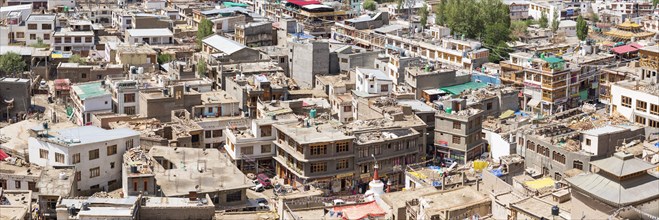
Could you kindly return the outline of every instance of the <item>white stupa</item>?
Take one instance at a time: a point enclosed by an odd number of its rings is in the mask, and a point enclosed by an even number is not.
[[[369,190],[366,191],[364,195],[369,201],[375,200],[375,197],[379,197],[386,192],[384,190],[385,184],[379,179],[378,170],[378,165],[377,160],[374,165],[374,173],[372,181],[370,181],[369,186]]]

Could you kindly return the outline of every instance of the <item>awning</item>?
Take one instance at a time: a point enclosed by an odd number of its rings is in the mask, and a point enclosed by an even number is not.
[[[538,99],[532,98],[527,104],[527,106],[534,107],[538,106],[539,102],[540,104],[540,99]]]
[[[634,52],[638,52],[639,49],[634,47],[630,45],[626,45],[617,47],[611,49],[614,53],[619,54],[624,54]]]

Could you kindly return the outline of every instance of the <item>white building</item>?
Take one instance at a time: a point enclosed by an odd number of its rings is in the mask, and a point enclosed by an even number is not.
[[[40,39],[45,44],[51,44],[52,41],[51,38],[52,35],[55,30],[55,20],[56,16],[52,14],[31,14],[27,19],[25,23],[27,28],[25,33],[27,37],[25,41],[27,46],[37,43]]]
[[[113,80],[109,78],[106,81],[106,85],[110,85],[110,89],[112,93],[112,112],[119,114],[134,115],[139,111],[139,103],[137,99],[139,96],[139,88],[137,80]]]
[[[87,126],[65,129],[54,131],[49,131],[42,126],[30,130],[37,133],[36,137],[28,138],[29,158],[31,163],[41,166],[75,166],[77,171],[75,176],[79,191],[85,191],[110,190],[121,186],[121,177],[122,158],[125,150],[135,147],[139,147],[140,140],[138,132],[126,128],[110,130],[105,130],[101,128],[93,126]]]
[[[72,51],[78,53],[86,53],[94,48],[95,48],[94,33],[91,29],[91,22],[87,21],[73,21],[69,23],[69,27],[64,28],[64,27],[54,32],[53,36],[53,40],[52,47],[57,51]]]
[[[125,38],[125,42],[130,43],[144,43],[153,45],[162,44],[174,44],[173,37],[173,33],[169,29],[165,28],[158,28],[156,29],[130,29],[126,30]]]
[[[112,112],[112,96],[104,87],[106,86],[100,81],[96,82],[92,82],[79,84],[72,86],[70,94],[74,106],[73,113],[74,123],[81,125],[87,125],[91,124],[92,114],[103,112]],[[62,63],[63,65],[67,63]]]
[[[557,32],[561,33],[561,32],[565,34],[566,37],[575,37],[576,35],[576,22],[571,20],[562,20],[564,21],[560,21],[558,30]]]
[[[389,95],[393,89],[393,80],[390,78],[383,72],[379,70],[374,69],[356,68],[356,90],[358,91],[376,95]]]
[[[647,80],[638,80],[634,81],[622,81],[612,84],[610,94],[611,92],[611,112],[616,112],[627,118],[630,121],[642,125],[647,126],[651,129],[656,130],[659,126],[659,90],[656,85],[651,83]]]
[[[560,20],[561,16],[561,10],[562,2],[558,1],[554,2],[550,1],[544,1],[540,2],[536,1],[529,1],[529,5],[528,14],[529,17],[533,17],[533,19],[537,20],[541,18],[543,13],[544,13],[548,20],[548,24],[552,23],[554,18],[553,17],[555,10],[558,15],[558,19]]]

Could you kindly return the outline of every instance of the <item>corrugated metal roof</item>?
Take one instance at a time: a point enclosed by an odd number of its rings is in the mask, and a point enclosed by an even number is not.
[[[488,84],[486,83],[472,82],[467,82],[467,83],[451,86],[440,88],[443,90],[454,95],[458,95],[462,93],[464,91],[468,89],[474,90],[488,86]]]
[[[111,94],[108,91],[101,87],[101,82],[94,82],[90,83],[80,84],[72,86],[73,89],[81,100],[84,100],[88,98],[102,96]]]
[[[245,46],[237,42],[227,38],[217,35],[213,35],[202,40],[203,43],[207,44],[212,47],[223,52],[224,53],[229,55],[238,51],[244,48],[245,48]]]
[[[573,188],[576,188],[586,192],[614,206],[621,205],[628,205],[647,200],[654,199],[659,197],[659,178],[650,175],[646,175],[628,180],[620,183],[600,175],[590,173],[592,174],[582,174],[566,179],[567,182],[571,184]]]
[[[640,159],[636,158],[632,155],[623,153],[624,152],[619,152],[614,154],[614,156],[604,159],[590,162],[592,165],[597,167],[602,170],[612,174],[620,177],[639,172],[645,171],[653,168],[657,166],[648,163]]]

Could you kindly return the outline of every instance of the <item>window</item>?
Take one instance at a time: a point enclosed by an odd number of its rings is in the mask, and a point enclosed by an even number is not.
[[[349,143],[347,142],[340,142],[342,143],[337,143],[336,148],[337,146],[336,151],[337,153],[346,152],[349,150]]]
[[[98,167],[90,169],[90,178],[92,178],[100,176],[100,167]]]
[[[221,137],[222,135],[223,130],[219,129],[217,130],[213,130],[212,137],[215,138]]]
[[[107,156],[113,155],[117,153],[117,145],[110,145],[112,146],[107,146]]]
[[[348,167],[348,160],[346,159],[340,159],[342,160],[338,160],[336,164],[336,170],[340,170],[347,169]]]
[[[90,150],[89,153],[89,160],[93,160],[99,158],[99,149],[94,149],[96,150]]]
[[[36,40],[36,34],[30,34],[30,40]]]
[[[43,159],[48,159],[48,152],[49,154],[48,150],[44,149],[40,149],[40,158]]]
[[[388,85],[381,85],[381,90],[380,88],[381,92],[388,92]]]
[[[55,153],[55,161],[59,163],[64,163],[64,155],[60,153]]]
[[[242,154],[249,155],[253,154],[253,147],[251,146],[249,147],[241,147],[241,150]]]
[[[144,191],[148,191],[148,180],[144,180],[143,183],[143,189]]]
[[[579,161],[573,161],[573,168],[576,169],[583,170],[583,162]]]
[[[591,140],[590,139],[586,139],[586,144],[587,146],[591,146]]]
[[[455,144],[460,144],[460,137],[458,136],[453,136],[452,139],[452,143]]]
[[[374,154],[377,155],[381,154],[381,147],[380,145],[376,145],[375,147],[374,145]]]
[[[622,96],[621,97],[621,105],[625,107],[631,108],[631,105],[632,101],[630,97]]]
[[[132,106],[128,107],[124,107],[124,114],[130,115],[134,115],[136,113],[135,110],[135,106]]]
[[[310,147],[311,153],[309,154],[314,155],[322,155],[327,154],[327,146],[324,144],[320,145],[311,145]]]
[[[272,134],[272,127],[268,125],[266,126],[260,126],[260,129],[261,137],[265,137],[273,135]]]
[[[637,115],[636,117],[635,115],[635,122],[639,124],[645,125],[646,121],[646,118]]]
[[[90,190],[97,189],[99,189],[101,187],[97,184],[95,185],[90,186]]]
[[[75,174],[75,180],[77,181],[81,181],[81,171],[77,171]]]
[[[87,78],[87,74],[86,73],[82,73],[81,76],[81,78],[86,79]]]
[[[16,32],[16,38],[24,38],[24,32]]]
[[[110,169],[114,169],[115,167],[115,162],[110,162]]]
[[[38,189],[36,187],[36,182],[28,182],[28,190],[29,190],[33,191],[38,192]]]
[[[636,110],[645,112],[647,109],[647,103],[645,101],[637,100],[636,103]]]
[[[491,102],[489,103],[487,103],[486,106],[486,110],[491,110],[493,105]]]
[[[129,139],[131,140],[127,140],[125,143],[126,149],[127,150],[132,148],[134,144],[134,140],[133,139]]]
[[[129,94],[124,94],[124,102],[126,103],[130,103],[135,102],[135,93],[131,93]]]
[[[271,145],[267,144],[269,145],[261,145],[261,153],[269,153],[273,152],[271,150]]]
[[[242,194],[240,190],[238,190],[238,191],[230,193],[229,192],[226,196],[226,202],[228,203],[233,202],[237,202],[242,200]]]
[[[38,27],[37,24],[28,24],[28,30],[37,30]]]
[[[351,112],[352,110],[352,106],[350,105],[346,106],[344,106],[344,112]]]
[[[42,30],[48,30],[52,29],[52,24],[42,24]]]
[[[651,104],[650,113],[654,115],[659,115],[659,105]]]
[[[50,40],[50,34],[44,34],[43,37],[44,40]]]
[[[115,185],[117,182],[117,180],[112,180],[107,182],[108,187]]]
[[[459,122],[453,122],[453,129],[461,129],[461,123]]]
[[[341,63],[348,63],[348,59],[344,58],[341,58]]]
[[[327,171],[327,163],[325,162],[319,162],[317,163],[312,163],[310,168],[310,172],[312,173],[323,172]]]
[[[653,128],[659,128],[659,122],[657,121],[653,121],[655,120],[648,119],[648,126],[649,126]]]
[[[205,138],[211,138],[212,134],[212,131],[205,131]]]
[[[74,37],[74,42],[77,43],[81,43],[82,42],[82,38],[80,37]]]
[[[21,182],[19,181],[15,181],[15,187],[16,189],[20,189],[21,187]]]
[[[86,43],[92,43],[92,37],[87,37],[85,40]]]

